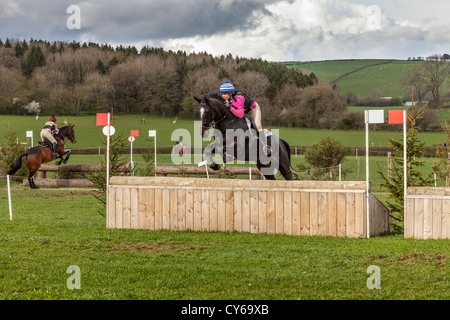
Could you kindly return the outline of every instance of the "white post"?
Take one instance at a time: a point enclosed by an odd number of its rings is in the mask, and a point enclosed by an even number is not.
[[[405,110],[403,110],[403,133],[404,153],[404,209],[406,205],[407,185],[407,132],[406,128],[407,120],[407,111]]]
[[[370,233],[369,218],[370,214],[369,205],[369,114],[368,110],[365,110],[365,117],[366,145],[366,228],[367,238],[370,238]]]
[[[156,134],[155,132],[154,139],[154,161],[155,171],[154,169],[155,173],[155,177],[156,177],[156,173],[157,161],[157,155],[156,140]]]
[[[11,222],[13,220],[12,211],[11,194],[10,181],[10,177],[11,176],[7,175],[7,182],[8,196],[9,210],[10,218]]]
[[[252,171],[250,166],[249,169],[249,180],[252,180]]]
[[[134,170],[133,155],[133,140],[131,140],[130,153],[131,169],[131,176],[134,176]]]
[[[108,208],[109,200],[108,196],[109,190],[109,186],[110,166],[110,137],[111,133],[110,118],[110,113],[108,113],[107,120],[107,137],[106,166],[106,213],[108,216]]]

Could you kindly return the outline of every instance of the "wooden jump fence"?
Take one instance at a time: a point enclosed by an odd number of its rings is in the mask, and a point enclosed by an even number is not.
[[[61,171],[68,172],[98,172],[104,170],[101,165],[94,164],[90,164],[63,165],[49,165],[43,164],[38,171],[34,180],[37,186],[42,187],[95,187],[94,183],[87,179],[47,179],[47,172],[57,172]],[[119,168],[119,172],[124,175],[130,174],[131,170],[131,163],[127,163]],[[29,186],[28,178],[23,179],[23,185]]]
[[[362,182],[282,181],[257,181],[226,179],[213,179],[158,177],[111,177],[107,197],[107,227],[121,229],[172,230],[192,230],[281,234],[305,236],[367,237],[366,185]],[[390,211],[369,192],[369,235],[374,235],[391,230]]]
[[[430,239],[450,239],[450,188],[409,187],[406,198],[404,220],[404,230],[405,238]]]
[[[206,175],[206,170],[204,167],[190,166],[157,166],[155,169],[155,174],[159,176],[166,176],[170,174],[183,175]],[[213,170],[208,167],[207,169],[209,175],[218,174],[243,175],[251,175],[252,179],[257,180],[261,179],[261,173],[257,167],[238,167],[226,167],[219,170]]]

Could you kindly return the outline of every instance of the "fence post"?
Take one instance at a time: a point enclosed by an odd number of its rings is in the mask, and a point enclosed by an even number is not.
[[[448,153],[447,165],[445,186],[448,187],[450,187],[450,153]]]

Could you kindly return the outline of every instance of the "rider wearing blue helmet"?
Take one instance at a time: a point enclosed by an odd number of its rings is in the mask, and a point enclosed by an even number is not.
[[[240,92],[236,92],[234,86],[227,80],[219,89],[225,104],[235,116],[243,119],[244,115],[252,119],[258,131],[258,132],[263,130],[261,122],[261,109],[256,101],[246,96]]]

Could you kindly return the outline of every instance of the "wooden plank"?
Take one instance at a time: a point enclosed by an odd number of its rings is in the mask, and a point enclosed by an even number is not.
[[[234,217],[233,213],[234,207],[234,200],[233,195],[234,195],[232,190],[227,190],[225,193],[225,225],[226,231],[230,232],[234,231]]]
[[[204,190],[204,188],[201,192],[202,196],[202,200],[201,211],[202,209],[201,216],[201,230],[206,231],[210,230],[209,229],[209,190]]]
[[[424,199],[424,207],[423,228],[423,235],[424,239],[430,239],[432,238],[433,220],[433,200],[429,199]]]
[[[138,189],[136,188],[130,188],[130,228],[133,229],[138,229],[139,227],[139,216],[138,218],[139,212],[138,193]]]
[[[186,230],[186,218],[187,214],[186,203],[187,201],[186,196],[187,190],[181,189],[182,190],[178,190],[177,197],[177,230]]]
[[[323,236],[327,236],[327,231],[328,209],[328,200],[327,193],[320,193],[318,196],[318,214],[317,229],[318,235]]]
[[[156,230],[155,225],[155,190],[153,189],[146,189],[142,190],[141,188],[141,191],[145,192],[146,196],[143,202],[145,202],[147,213],[148,211],[148,217],[146,221],[146,229],[152,230]]]
[[[346,219],[347,223],[346,234],[347,237],[354,238],[355,236],[355,194],[349,194],[346,194]]]
[[[423,229],[424,209],[424,200],[422,199],[415,199],[414,202],[415,202],[414,223],[414,238],[419,239],[423,239]]]
[[[260,191],[258,192],[258,196],[259,204],[258,202],[259,212],[259,223],[258,221],[259,227],[259,232],[262,233],[267,233],[267,192],[265,191]]]
[[[435,239],[440,239],[442,235],[442,211],[443,201],[439,200],[434,200],[432,203],[432,238]]]
[[[202,192],[203,191],[195,189],[197,190],[194,190],[194,230],[197,231],[201,230],[202,226]]]
[[[300,216],[301,212],[301,202],[300,192],[294,192],[292,195],[292,234],[296,236],[300,236],[301,232]]]
[[[300,195],[301,200],[300,213],[300,221],[301,235],[303,236],[307,236],[311,235],[310,230],[310,193],[306,192],[301,192]]]
[[[337,194],[335,193],[329,193],[328,196],[328,235],[331,236],[337,236]]]
[[[226,192],[224,191],[218,191],[218,208],[217,217],[218,215],[217,230],[220,231],[226,231]]]
[[[123,191],[123,221],[122,221],[124,230],[125,229],[129,229],[131,225],[131,197],[130,192],[131,194],[131,188],[124,188]]]
[[[365,194],[359,194],[355,195],[355,230],[354,228],[355,237],[366,237],[366,230],[365,219],[366,215],[365,204],[366,201]]]
[[[215,184],[223,188],[260,189],[295,189],[334,190],[359,191],[363,192],[366,188],[365,182],[352,182],[346,181],[342,182],[336,181],[290,181],[280,180],[274,181],[266,180],[256,181],[232,179],[213,179]],[[171,187],[175,186],[186,187],[200,187],[211,188],[211,179],[187,178],[163,177],[145,177],[129,176],[125,177],[121,176],[113,176],[110,180],[110,185],[118,185],[152,186]]]
[[[318,230],[318,193],[316,192],[311,192],[310,195],[310,207],[309,205],[310,213],[310,235],[314,236],[318,236],[319,235]]]
[[[346,194],[344,193],[338,193],[337,196],[337,236],[340,237],[345,237],[346,235],[346,227],[347,229],[346,220],[346,211],[347,213],[346,206]]]
[[[178,210],[177,206],[178,204],[177,193],[178,195],[177,189],[170,189],[169,192],[170,196],[169,207],[169,213],[170,219],[169,217],[170,223],[169,221],[170,230],[176,231],[178,228],[177,224],[178,220]]]
[[[162,228],[165,230],[170,230],[170,190],[168,189],[163,189],[162,192]]]
[[[404,237],[407,238],[413,238],[414,236],[414,221],[415,201],[414,199],[407,196],[406,198],[404,212]],[[408,191],[409,193],[409,188]]]
[[[155,192],[155,230],[159,230],[163,229],[163,194],[162,189],[156,189]]]
[[[218,191],[213,190],[209,190],[209,199],[210,203],[209,212],[209,226],[208,230],[211,231],[218,231]]]
[[[292,192],[287,191],[283,193],[283,234],[292,235],[292,215],[293,217],[292,208]]]
[[[275,209],[275,223],[276,231],[274,231],[278,234],[282,234],[284,230],[284,218],[283,216],[284,212],[283,208],[284,200],[284,192],[280,191],[276,191],[275,194],[275,204],[276,202]]]
[[[107,223],[107,228],[116,228],[116,188],[114,188],[110,187],[108,191],[108,202]]]
[[[240,232],[242,232],[243,229],[242,224],[242,192],[241,190],[237,190],[233,192],[234,194],[233,214],[234,216],[233,221],[234,219],[234,227],[235,231]]]
[[[194,230],[194,191],[191,189],[187,190],[186,191],[186,229],[189,230]]]
[[[441,239],[450,239],[450,200],[443,200],[442,211],[442,226]]]
[[[266,232],[269,234],[274,234],[276,231],[276,214],[275,207],[276,205],[275,200],[276,202],[275,196],[275,192],[271,191],[268,191],[266,195],[267,211],[267,225]]]
[[[250,193],[250,232],[253,233],[259,233],[259,216],[258,214],[259,210],[259,206],[258,191],[251,190]]]
[[[243,190],[242,193],[242,200],[241,198],[242,204],[242,231],[245,232],[250,232],[250,192],[247,190]]]

